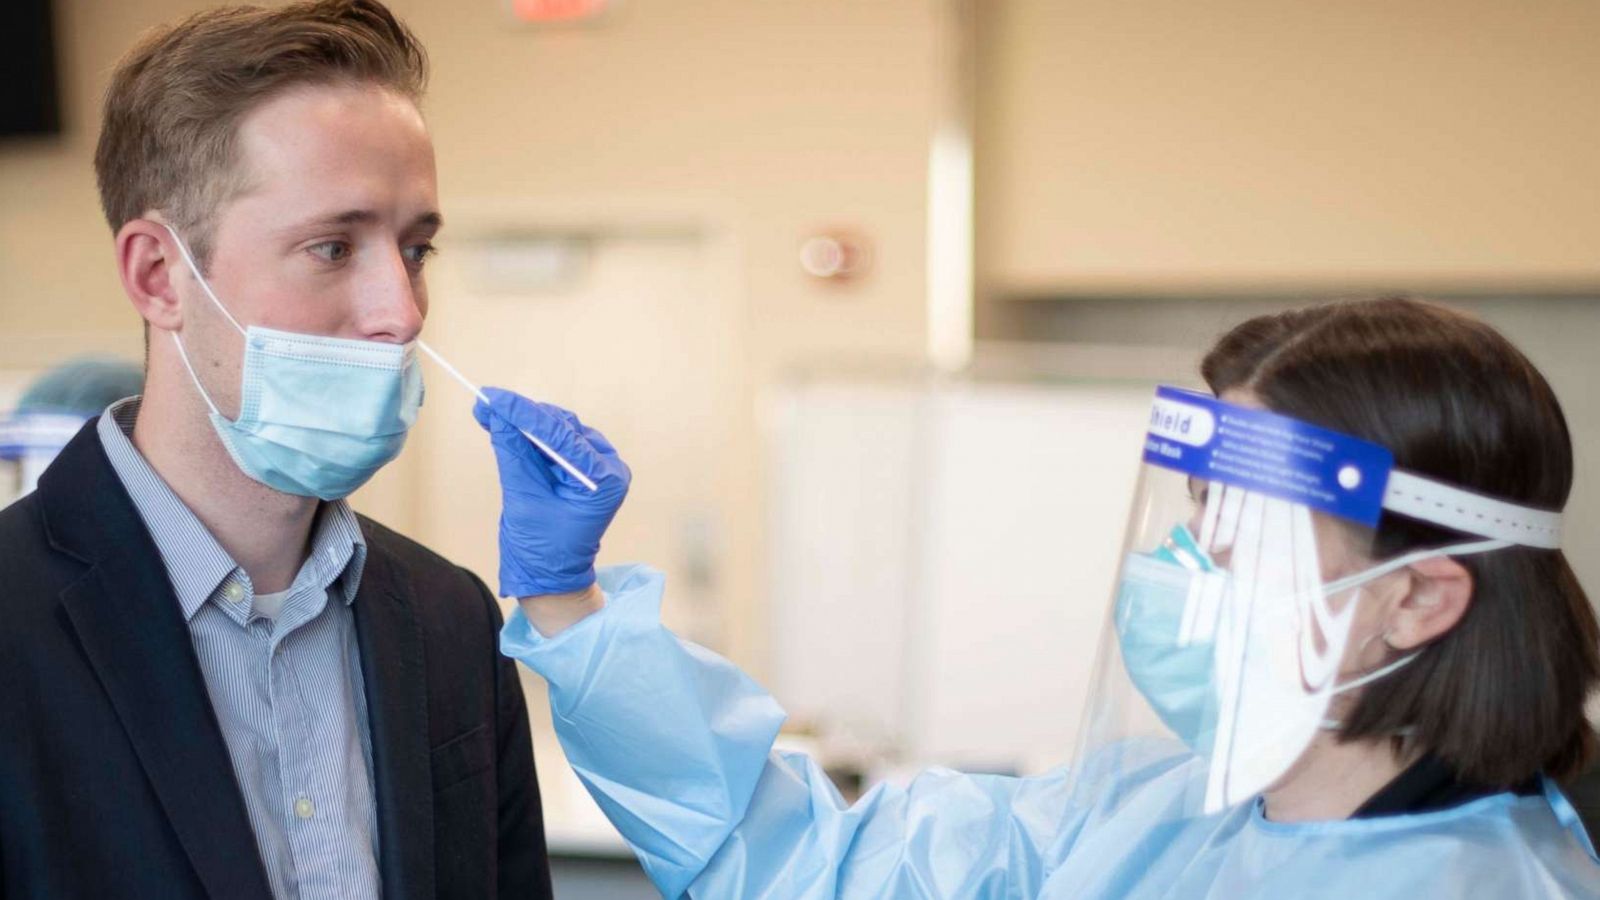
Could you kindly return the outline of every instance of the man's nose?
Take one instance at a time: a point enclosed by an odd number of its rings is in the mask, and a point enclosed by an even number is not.
[[[373,273],[363,303],[361,328],[366,339],[396,343],[407,343],[417,338],[422,326],[424,297],[421,278],[415,276],[398,250],[389,256],[380,267],[380,271]]]

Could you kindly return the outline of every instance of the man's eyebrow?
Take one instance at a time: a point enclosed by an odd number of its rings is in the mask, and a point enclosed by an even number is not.
[[[378,223],[382,218],[376,211],[368,209],[351,209],[341,211],[296,224],[284,231],[295,233],[320,230],[325,228],[346,227],[354,225],[370,225]],[[417,216],[409,227],[412,229],[426,227],[436,230],[444,225],[442,215],[434,210]]]

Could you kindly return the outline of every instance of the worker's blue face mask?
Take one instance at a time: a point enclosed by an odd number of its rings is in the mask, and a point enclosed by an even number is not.
[[[1184,614],[1192,591],[1206,589],[1205,580],[1221,581],[1226,577],[1199,546],[1188,528],[1179,524],[1164,543],[1151,554],[1132,554],[1125,562],[1115,606],[1115,626],[1124,663],[1131,680],[1160,719],[1178,738],[1194,750],[1211,747],[1216,721],[1213,645],[1210,641],[1180,642]]]
[[[1215,602],[1229,589],[1228,576],[1202,548],[1187,525],[1175,526],[1164,543],[1150,554],[1132,554],[1125,562],[1115,606],[1115,626],[1125,667],[1130,679],[1165,726],[1192,749],[1204,754],[1212,745],[1216,730],[1218,700],[1215,682],[1214,641],[1198,634],[1196,624],[1184,622],[1186,610],[1192,610],[1208,596]],[[1502,545],[1495,542],[1478,542],[1407,554],[1323,586],[1325,597],[1350,590],[1396,570],[1430,558],[1495,549]],[[1331,695],[1346,693],[1394,672],[1417,657],[1414,652],[1333,688]],[[1322,728],[1337,731],[1340,722],[1324,718]]]
[[[181,357],[210,412],[210,421],[238,467],[251,478],[284,493],[330,500],[347,497],[399,454],[424,398],[421,376],[412,345],[298,334],[254,326],[243,329],[213,292],[179,235],[168,226],[185,260],[205,293],[244,337],[246,347],[241,379],[239,418],[230,421],[219,412],[199,380],[176,333],[172,333]]]

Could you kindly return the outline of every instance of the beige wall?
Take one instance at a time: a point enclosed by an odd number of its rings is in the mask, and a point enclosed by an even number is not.
[[[760,449],[754,403],[782,370],[816,358],[868,354],[916,358],[924,345],[924,202],[927,143],[935,111],[934,5],[923,0],[772,2],[689,0],[627,2],[599,26],[538,31],[511,23],[501,0],[396,0],[394,7],[424,40],[432,57],[434,81],[424,109],[435,134],[444,215],[461,230],[695,228],[732,250],[715,283],[733,293],[740,364],[724,376],[744,391],[737,440],[750,452],[725,489],[748,495],[733,520],[730,646],[735,656],[759,665]],[[113,63],[142,29],[212,4],[180,0],[61,0],[58,25],[64,68],[67,132],[60,140],[0,147],[0,356],[12,367],[89,347],[137,353],[139,326],[114,277],[108,231],[99,215],[91,170],[100,96]],[[796,265],[797,244],[814,229],[841,225],[859,229],[875,243],[875,268],[861,283],[842,291],[808,282]],[[407,499],[407,476],[420,462],[404,458],[366,497],[366,505],[407,528],[448,530]],[[628,372],[629,359],[599,359],[592,363],[650,384],[649,371]],[[503,335],[506,342],[526,341],[529,356],[560,335]],[[449,255],[451,227],[439,243]],[[451,299],[435,294],[436,310]]]
[[[428,109],[440,156],[441,188],[448,203],[520,197],[560,206],[728,210],[744,248],[743,289],[762,358],[780,360],[849,348],[921,351],[924,165],[933,110],[932,5],[924,1],[775,3],[720,0],[621,3],[612,22],[592,29],[537,33],[506,25],[501,3],[406,0],[396,4],[427,42],[436,68]],[[879,241],[878,269],[861,289],[840,296],[805,283],[795,263],[797,243],[811,229],[836,223],[859,225]]]
[[[622,3],[618,14],[601,26],[540,31],[512,24],[499,0],[398,0],[394,5],[430,47],[435,75],[426,108],[435,132],[446,213],[452,203],[521,198],[541,203],[658,208],[721,206],[738,218],[743,235],[751,312],[777,327],[764,330],[779,351],[807,352],[856,347],[921,350],[924,166],[933,107],[932,5],[918,0],[866,3],[837,0],[799,4],[706,0]],[[133,320],[114,279],[90,168],[98,121],[98,100],[114,62],[144,28],[214,4],[184,0],[64,1],[57,4],[67,123],[64,138],[0,146],[0,317],[9,332],[120,328]],[[811,229],[832,224],[859,225],[878,241],[877,271],[860,289],[843,296],[806,285],[794,264],[796,243]]]
[[[737,452],[706,455],[720,470],[713,504],[726,509],[721,598],[727,616],[725,648],[737,659],[763,672],[763,478],[756,406],[763,388],[788,367],[820,357],[865,354],[917,357],[924,343],[923,267],[925,160],[935,107],[934,6],[926,1],[771,3],[736,0],[622,3],[615,19],[597,28],[536,33],[505,24],[499,3],[448,3],[407,0],[397,4],[429,46],[436,71],[426,109],[436,137],[447,218],[495,221],[519,202],[555,224],[604,230],[639,223],[697,227],[738,254],[730,280],[739,316],[733,330],[743,363],[724,377],[743,389],[742,419],[728,436]],[[839,224],[860,228],[876,242],[877,267],[860,286],[840,293],[807,282],[795,263],[798,242],[812,229]],[[677,531],[681,522],[624,521],[607,551],[622,552],[626,531]],[[643,389],[653,382],[649,371],[631,372]],[[625,357],[595,364],[627,367]]]
[[[1197,4],[1173,0],[1007,0],[982,6],[981,85],[978,113],[980,271],[991,294],[1378,285],[1600,287],[1600,153],[1599,5],[1578,0],[1411,0],[1334,2],[1225,0]]]
[[[1173,358],[1188,359],[1229,325],[1269,307],[1382,289],[1458,298],[1506,332],[1548,374],[1572,422],[1578,475],[1569,509],[1569,547],[1582,579],[1600,601],[1600,399],[1600,361],[1586,349],[1600,333],[1600,90],[1600,4],[1567,0],[1407,0],[1338,2],[1221,0],[1200,5],[1173,0],[1005,0],[980,5],[976,139],[979,321],[1010,337],[1180,348]]]

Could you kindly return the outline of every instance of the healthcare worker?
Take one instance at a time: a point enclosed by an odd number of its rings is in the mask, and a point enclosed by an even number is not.
[[[571,763],[666,897],[1433,898],[1600,897],[1600,860],[1556,781],[1575,773],[1596,750],[1583,702],[1600,677],[1600,629],[1560,549],[1561,515],[1573,477],[1571,442],[1557,401],[1541,375],[1502,337],[1478,321],[1430,304],[1392,300],[1329,306],[1253,319],[1227,334],[1203,361],[1211,394],[1159,389],[1143,453],[1145,464],[1078,750],[1067,767],[1041,777],[1011,778],[930,770],[905,788],[882,785],[847,806],[812,759],[771,748],[784,714],[771,697],[725,660],[672,636],[659,624],[662,576],[640,565],[594,573],[593,558],[631,477],[612,446],[570,414],[498,391],[476,411],[496,447],[503,489],[501,593],[522,599],[502,635],[502,649],[548,678],[554,723]],[[550,464],[508,422],[546,440],[600,484],[591,493]],[[1040,563],[1040,578],[1074,563],[1070,553]]]

